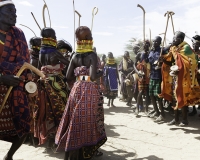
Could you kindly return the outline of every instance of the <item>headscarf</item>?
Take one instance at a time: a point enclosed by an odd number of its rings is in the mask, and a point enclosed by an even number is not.
[[[14,4],[13,5],[15,4],[11,1],[13,0],[5,0],[7,1],[0,0],[0,7],[10,4]]]

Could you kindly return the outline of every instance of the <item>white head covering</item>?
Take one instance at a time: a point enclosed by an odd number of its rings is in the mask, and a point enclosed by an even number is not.
[[[10,4],[14,4],[12,0],[8,0],[4,1],[0,0],[0,7]]]

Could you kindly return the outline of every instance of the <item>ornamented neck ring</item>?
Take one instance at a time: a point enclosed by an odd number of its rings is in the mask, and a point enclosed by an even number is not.
[[[41,41],[42,46],[43,45],[47,45],[56,47],[57,45],[57,41],[55,39],[51,38],[42,38]]]

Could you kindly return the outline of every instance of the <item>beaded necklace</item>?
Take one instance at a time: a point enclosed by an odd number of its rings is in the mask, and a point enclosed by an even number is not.
[[[50,45],[56,47],[57,45],[57,41],[55,39],[51,38],[42,38],[41,43],[43,45]]]

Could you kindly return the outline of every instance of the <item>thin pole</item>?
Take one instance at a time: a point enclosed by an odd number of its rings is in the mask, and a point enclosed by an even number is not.
[[[41,30],[41,28],[38,23],[33,13],[31,11],[32,16],[34,19],[36,23],[40,30]]]

